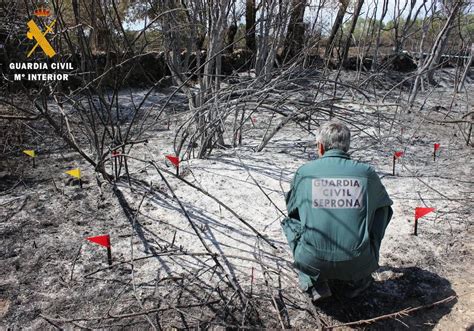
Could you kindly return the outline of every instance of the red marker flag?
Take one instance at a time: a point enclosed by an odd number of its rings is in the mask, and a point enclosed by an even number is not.
[[[394,158],[399,158],[403,156],[404,152],[402,151],[396,151],[394,154]]]
[[[416,207],[415,210],[415,220],[417,220],[422,217],[431,212],[435,211],[435,208],[420,207]]]
[[[179,165],[180,161],[178,157],[170,155],[166,155],[166,157],[175,167],[179,167]]]
[[[251,120],[254,125],[256,122],[256,118],[255,117],[251,117]]]
[[[112,157],[116,157],[120,155],[120,152],[116,150],[113,150],[111,153]]]
[[[88,240],[94,243],[96,243],[107,248],[107,254],[108,264],[111,265],[112,265],[112,256],[111,251],[110,236],[108,235],[100,235],[102,236],[97,236],[85,238]]]
[[[100,236],[97,236],[85,238],[88,240],[94,243],[96,243],[100,245],[105,247],[110,248],[110,236],[108,235],[104,235]]]
[[[433,159],[435,162],[436,158],[436,153],[437,151],[440,147],[440,143],[434,143]]]
[[[395,176],[395,169],[396,159],[402,157],[404,153],[403,151],[395,151],[393,155],[393,163],[392,167],[393,169],[392,173],[393,171],[393,176]]]
[[[422,207],[416,207],[415,209],[415,213],[414,232],[415,237],[417,234],[418,223],[418,219],[435,210],[434,208]]]

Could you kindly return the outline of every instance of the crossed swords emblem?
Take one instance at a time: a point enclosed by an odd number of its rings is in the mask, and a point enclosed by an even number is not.
[[[44,34],[32,19],[27,24],[29,30],[27,33],[27,39],[35,39],[37,43],[35,45],[28,54],[27,57],[30,57],[33,52],[35,51],[38,46],[40,46],[47,56],[52,57],[56,54],[55,50],[53,49],[51,45],[45,37],[48,33],[52,31],[52,29],[56,22],[56,18],[48,27],[47,25]]]

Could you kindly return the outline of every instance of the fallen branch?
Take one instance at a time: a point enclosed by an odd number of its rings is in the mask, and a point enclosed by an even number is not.
[[[146,310],[141,312],[126,314],[119,315],[115,315],[109,314],[111,318],[128,318],[147,314],[152,313],[169,310],[174,309],[184,309],[209,305],[217,304],[222,300],[214,300],[208,302],[196,304],[184,305],[168,307],[154,309]]]
[[[214,262],[222,271],[232,287],[238,292],[242,302],[245,302],[246,297],[236,278],[225,269],[222,265],[218,259],[216,254],[210,248],[200,233],[198,228],[192,220],[186,209],[179,198],[177,196],[168,181],[158,167],[153,163],[155,162],[150,162],[155,168],[163,181],[170,191],[173,197],[177,202],[184,215],[198,238],[205,249],[210,255]]]
[[[103,267],[89,273],[84,276],[86,278],[91,276],[99,272],[114,268],[121,265],[148,259],[155,257],[176,256],[187,256],[202,257],[206,256],[210,257],[214,256],[222,258],[231,259],[238,259],[244,261],[253,262],[262,264],[264,262],[251,258],[242,256],[222,254],[218,253],[196,252],[188,252],[177,250],[168,251],[145,256],[133,259],[133,261],[131,260],[122,261],[114,264],[110,266]],[[279,270],[267,264],[264,264],[266,268],[277,271]],[[281,261],[291,264],[291,262],[280,257]]]
[[[279,321],[281,327],[284,329],[286,328],[285,324],[284,324],[282,316],[279,308],[274,296],[272,292],[272,288],[270,286],[267,275],[268,273],[262,261],[261,257],[261,250],[257,242],[258,252],[257,256],[259,260],[263,275],[266,288],[267,288],[269,296],[271,297],[272,303]]]
[[[18,120],[31,121],[36,120],[40,118],[40,115],[39,115],[32,117],[23,116],[7,115],[0,115],[0,119],[11,120]]]
[[[339,324],[331,326],[326,327],[326,329],[332,329],[344,327],[360,325],[369,324],[383,320],[388,319],[395,318],[403,316],[408,316],[410,313],[424,309],[430,308],[441,304],[449,302],[457,298],[457,295],[453,295],[451,296],[433,303],[420,306],[412,308],[406,308],[400,311],[384,315],[369,319],[356,321],[347,323]]]
[[[222,300],[215,300],[203,303],[191,304],[187,305],[173,306],[151,309],[139,312],[126,314],[117,315],[113,315],[109,313],[109,316],[105,316],[86,318],[61,319],[51,317],[46,315],[40,314],[40,318],[41,317],[49,322],[71,323],[79,321],[94,321],[108,319],[116,319],[129,318],[148,314],[153,313],[176,309],[183,309],[203,306],[217,304]]]

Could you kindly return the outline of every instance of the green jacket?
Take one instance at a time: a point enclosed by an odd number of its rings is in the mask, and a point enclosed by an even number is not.
[[[349,155],[340,150],[335,149],[327,151],[320,159],[308,163],[300,167],[296,173],[286,199],[289,219],[301,221],[295,241],[299,247],[294,251],[295,265],[303,264],[307,266],[316,265],[322,261],[328,261],[332,263],[345,262],[348,266],[353,263],[362,268],[374,270],[378,267],[378,255],[380,244],[393,212],[391,208],[392,202],[374,169],[368,165],[351,160]],[[348,279],[358,278],[360,275],[346,275]]]

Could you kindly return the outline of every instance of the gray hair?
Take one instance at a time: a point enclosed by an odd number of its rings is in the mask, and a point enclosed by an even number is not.
[[[324,149],[327,151],[333,149],[338,149],[343,151],[348,152],[350,145],[350,138],[351,136],[349,128],[344,124],[340,122],[336,121],[330,121],[321,125],[318,136],[317,141],[318,142],[323,145]]]

